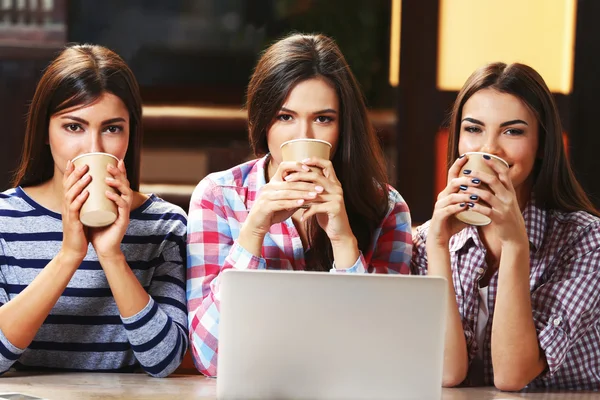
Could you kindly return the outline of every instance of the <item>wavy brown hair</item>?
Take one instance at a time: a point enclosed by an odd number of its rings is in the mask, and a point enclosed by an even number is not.
[[[12,181],[12,186],[33,186],[47,181],[53,177],[54,165],[49,145],[47,144],[49,124],[51,116],[64,110],[75,107],[84,107],[93,103],[105,93],[111,93],[122,100],[130,114],[130,134],[127,152],[124,161],[132,190],[139,190],[140,151],[142,136],[142,104],[138,85],[132,72],[120,56],[105,47],[94,45],[75,45],[66,48],[50,64],[46,69],[38,84],[28,112],[24,145],[19,166]]]
[[[525,103],[537,118],[539,135],[539,156],[534,165],[533,176],[533,191],[537,206],[546,209],[554,209],[567,212],[584,211],[596,216],[600,215],[576,179],[566,156],[562,135],[562,127],[559,114],[554,99],[543,78],[532,68],[526,65],[517,63],[508,65],[504,63],[498,62],[482,66],[470,76],[457,96],[451,113],[450,132],[448,144],[447,165],[449,169],[459,155],[458,148],[463,107],[470,97],[480,90],[488,88],[517,97]]]
[[[357,239],[359,249],[365,253],[371,244],[373,233],[387,211],[388,182],[383,154],[378,138],[370,121],[362,92],[343,55],[333,39],[323,35],[293,34],[274,43],[262,55],[251,78],[247,93],[247,102],[249,137],[252,148],[257,157],[268,153],[267,137],[268,131],[289,93],[298,83],[313,78],[323,78],[335,88],[340,103],[340,129],[339,144],[331,162],[343,187],[345,206],[353,233]],[[333,253],[329,239],[313,218],[309,223],[308,233],[311,250],[307,255],[306,269],[325,271],[332,267]]]

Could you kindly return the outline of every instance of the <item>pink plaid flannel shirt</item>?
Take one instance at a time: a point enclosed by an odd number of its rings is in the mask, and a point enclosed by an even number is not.
[[[260,190],[266,184],[264,172],[266,156],[235,167],[229,170],[211,174],[201,181],[193,193],[188,218],[188,256],[187,279],[188,318],[193,359],[199,371],[208,376],[216,376],[217,367],[219,311],[219,274],[228,268],[247,269],[303,270],[305,266],[304,249],[299,235],[291,219],[273,225],[264,240],[261,257],[256,257],[237,244],[240,229]],[[378,229],[374,232],[373,243],[367,252],[360,255],[354,266],[344,272],[363,273],[409,273],[412,250],[411,225],[408,207],[398,192],[390,187],[388,212]]]
[[[546,357],[548,368],[528,385],[528,389],[546,388],[600,390],[600,219],[585,212],[565,212],[539,209],[531,200],[523,213],[530,244],[530,285],[532,309],[540,347]],[[467,383],[493,385],[493,371],[491,355],[491,330],[498,284],[498,272],[494,274],[489,283],[488,300],[489,317],[486,328],[486,338],[484,343],[477,343],[476,332],[480,297],[478,282],[486,272],[485,249],[475,227],[468,227],[452,237],[449,246],[454,287],[467,344],[470,365]],[[411,268],[413,273],[427,275],[426,239],[429,226],[428,222],[418,228],[414,239],[413,256]],[[483,346],[483,360],[478,360],[478,347]]]

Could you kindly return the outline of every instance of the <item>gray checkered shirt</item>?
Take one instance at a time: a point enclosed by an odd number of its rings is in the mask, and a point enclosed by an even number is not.
[[[539,209],[532,200],[526,207],[523,214],[530,243],[530,287],[533,316],[540,346],[546,357],[548,368],[529,384],[527,388],[542,388],[600,390],[600,219],[585,212],[566,212]],[[486,250],[475,227],[468,227],[452,237],[449,244],[453,281],[466,340],[469,358],[469,371],[466,383],[493,385],[493,370],[491,356],[491,332],[498,281],[498,272],[494,274],[489,283],[488,296],[489,319],[487,323],[484,343],[477,343],[476,332],[480,297],[478,282],[488,269],[485,259]],[[427,275],[426,238],[429,226],[428,222],[418,228],[413,240],[413,256],[411,268],[413,274]],[[483,345],[483,360],[478,359],[478,348]]]

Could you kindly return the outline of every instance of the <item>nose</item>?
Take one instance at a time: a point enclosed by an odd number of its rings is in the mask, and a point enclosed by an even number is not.
[[[480,150],[482,152],[500,156],[500,154],[501,150],[499,145],[498,144],[498,139],[496,135],[487,135],[487,137],[485,141],[484,141]]]
[[[312,125],[310,121],[302,120],[300,124],[298,124],[299,126],[298,138],[314,138],[314,134],[313,130]]]
[[[105,152],[104,147],[102,141],[102,136],[100,132],[95,130],[91,132],[91,135],[89,135],[90,141],[88,148],[89,146],[89,152]]]

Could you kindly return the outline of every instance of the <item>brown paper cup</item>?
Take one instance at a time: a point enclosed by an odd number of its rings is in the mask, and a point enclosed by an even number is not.
[[[287,141],[280,145],[282,161],[291,161],[300,162],[305,159],[313,157],[329,160],[332,146],[329,142],[316,139],[297,139],[293,140]],[[308,208],[313,203],[305,202],[300,208]],[[311,166],[311,170],[315,171],[315,168]]]
[[[89,166],[89,173],[92,179],[87,188],[89,195],[86,201],[83,205],[80,211],[80,220],[83,225],[90,227],[103,227],[111,224],[117,219],[117,206],[113,201],[107,198],[105,193],[107,190],[116,193],[116,190],[106,184],[105,177],[112,177],[107,170],[107,165],[111,164],[116,167],[119,160],[115,156],[105,153],[87,153],[74,158],[72,162],[76,168],[85,164]]]
[[[509,167],[508,163],[500,157],[490,154],[482,152],[469,152],[464,155],[469,158],[460,171],[460,176],[464,176],[463,171],[467,169],[474,171],[479,171],[495,175],[497,173],[487,165],[482,155],[489,155],[493,161],[499,163],[507,168]],[[455,215],[457,219],[470,225],[479,226],[484,226],[491,223],[491,218],[472,210],[464,210]],[[482,183],[478,186],[485,190],[489,190],[489,188],[486,184]],[[480,203],[486,204],[486,203],[480,200]]]

